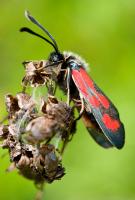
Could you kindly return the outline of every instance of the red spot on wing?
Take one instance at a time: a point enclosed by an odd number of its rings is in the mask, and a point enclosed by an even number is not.
[[[114,132],[120,127],[120,124],[118,120],[114,119],[111,118],[108,114],[104,114],[102,118],[102,120],[106,127]]]
[[[103,107],[107,109],[109,108],[110,104],[108,100],[105,96],[101,94],[97,94]]]
[[[72,74],[74,81],[76,85],[80,90],[82,94],[86,97],[88,96],[88,94],[85,82],[84,81],[84,77],[83,79],[81,72],[80,74],[80,69],[79,71],[77,70],[72,70]]]
[[[83,79],[88,85],[91,89],[95,89],[94,86],[94,85],[93,81],[87,73],[83,68],[80,68],[79,72],[80,72]]]
[[[95,96],[91,96],[89,99],[90,104],[95,107],[99,107],[100,106],[100,102],[99,101]]]

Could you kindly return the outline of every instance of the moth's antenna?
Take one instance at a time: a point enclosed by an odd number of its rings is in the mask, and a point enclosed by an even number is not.
[[[43,39],[44,40],[48,43],[52,45],[56,52],[57,52],[57,49],[53,43],[46,38],[39,34],[26,27],[24,27],[19,30],[22,32],[27,32],[33,35],[38,36],[38,37]]]
[[[32,17],[28,11],[25,11],[25,14],[26,18],[32,22],[44,31],[49,37],[52,41],[55,47],[56,52],[59,52],[57,43],[56,42],[52,35],[48,32],[48,30],[43,27],[33,16]]]

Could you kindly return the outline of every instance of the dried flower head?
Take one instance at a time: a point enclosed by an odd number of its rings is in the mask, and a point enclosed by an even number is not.
[[[43,60],[41,61],[27,61],[23,62],[23,66],[24,64],[26,74],[22,81],[23,85],[25,86],[30,85],[32,87],[37,87],[43,85],[45,85],[48,81],[52,80],[51,79],[56,81],[57,79],[57,77],[61,69],[61,65],[58,65],[52,68],[49,63],[48,61]]]
[[[72,136],[75,131],[75,127],[74,112],[72,108],[68,106],[65,102],[58,100],[55,96],[48,95],[47,99],[40,97],[40,101],[36,101],[32,96],[26,93],[18,93],[16,96],[6,95],[6,106],[8,114],[8,124],[0,126],[0,137],[2,141],[2,147],[9,150],[10,159],[13,165],[19,170],[20,174],[27,178],[35,181],[35,183],[41,184],[45,181],[50,183],[55,180],[59,179],[65,174],[65,170],[62,166],[62,153],[65,147],[65,144],[70,140]]]

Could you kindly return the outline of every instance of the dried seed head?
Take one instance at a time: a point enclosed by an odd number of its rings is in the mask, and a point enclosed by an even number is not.
[[[25,93],[18,93],[14,98],[11,94],[6,96],[6,104],[9,117],[8,120],[8,125],[0,125],[0,137],[3,141],[2,147],[9,149],[10,160],[19,171],[20,174],[29,179],[34,180],[35,183],[42,183],[45,181],[50,183],[61,178],[66,173],[61,163],[61,154],[65,145],[70,139],[74,132],[74,116],[73,109],[64,102],[60,101],[53,96],[48,95],[47,101],[42,96],[40,101],[33,100],[33,97]],[[59,142],[62,142],[62,147],[59,147]]]
[[[40,142],[51,138],[56,135],[62,138],[68,138],[69,136],[69,131],[70,133],[72,132],[71,130],[73,127],[74,119],[73,110],[65,103],[61,101],[58,101],[55,97],[51,96],[49,96],[47,102],[44,102],[44,103],[41,109],[43,111],[44,115],[36,118],[30,121],[30,122],[26,128],[26,131],[30,132],[31,136],[38,142]]]
[[[55,180],[60,179],[64,174],[64,169],[61,165],[61,162],[59,158],[56,154],[55,146],[47,144],[49,145],[42,145],[37,152],[36,148],[34,149],[29,150],[29,154],[27,148],[26,150],[24,145],[23,148],[23,154],[19,160],[20,161],[16,162],[16,167],[20,170],[20,174],[21,174],[27,178],[30,179],[34,180],[37,183],[41,183],[44,181],[46,181],[50,183]]]
[[[58,65],[54,67],[55,66],[48,65],[51,64],[47,61],[44,60],[40,61],[27,61],[23,63],[24,65],[26,74],[22,81],[22,84],[25,86],[30,85],[32,87],[37,87],[43,85],[44,85],[50,80],[52,80],[56,82],[58,74],[60,73],[61,68],[61,64]]]
[[[33,87],[36,87],[41,85],[45,85],[51,74],[47,73],[45,73],[44,68],[45,64],[46,66],[46,61],[36,61],[34,62],[25,62],[23,63],[25,67],[26,74],[24,78],[23,79],[22,83],[27,86],[28,84]]]
[[[42,116],[32,120],[31,122],[30,120],[30,122],[26,128],[26,132],[27,131],[31,132],[31,134],[37,142],[45,140],[51,138],[54,134],[54,129],[56,125],[57,127],[57,121],[55,120],[51,120],[53,119],[48,118],[47,114],[46,116]]]

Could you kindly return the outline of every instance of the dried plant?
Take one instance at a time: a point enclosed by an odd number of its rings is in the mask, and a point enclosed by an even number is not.
[[[72,108],[63,101],[58,100],[55,96],[55,84],[54,80],[57,78],[57,74],[59,70],[59,67],[55,68],[55,71],[50,68],[42,67],[48,64],[44,61],[38,62],[34,62],[24,62],[26,74],[23,80],[23,89],[21,93],[17,93],[16,96],[10,95],[12,94],[7,94],[5,98],[6,109],[8,114],[7,120],[1,124],[0,129],[0,133],[1,145],[3,149],[8,149],[11,163],[11,165],[8,169],[9,171],[14,168],[17,168],[20,174],[29,179],[33,180],[36,184],[42,188],[43,183],[46,182],[50,183],[63,177],[65,173],[65,169],[62,165],[62,155],[67,143],[71,140],[73,135],[75,131],[76,120],[74,118],[74,108]],[[39,90],[41,85],[44,85],[47,89],[44,95],[42,93],[37,99],[34,89]],[[28,87],[33,88],[31,93],[26,92]]]

